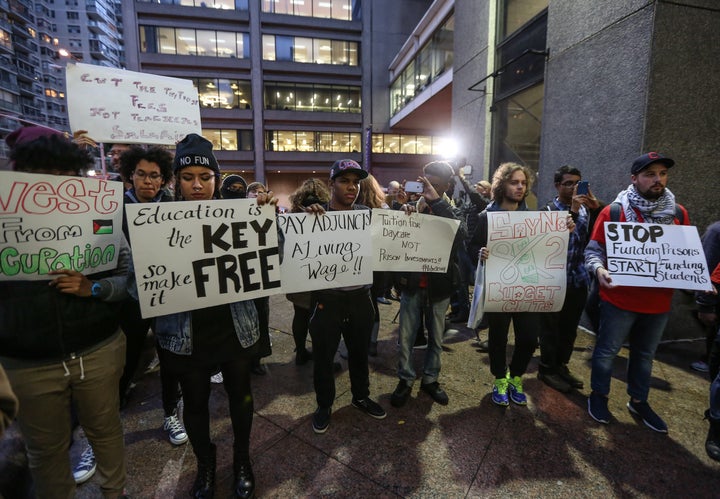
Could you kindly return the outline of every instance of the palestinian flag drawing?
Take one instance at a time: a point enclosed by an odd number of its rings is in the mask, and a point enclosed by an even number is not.
[[[112,219],[94,219],[93,222],[93,234],[113,234],[113,223]]]

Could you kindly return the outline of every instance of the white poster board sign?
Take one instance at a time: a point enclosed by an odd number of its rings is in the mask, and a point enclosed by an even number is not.
[[[123,184],[119,182],[87,178],[0,171],[0,280],[46,280],[54,278],[47,272],[63,269],[72,269],[87,275],[116,268],[122,234],[122,208]]]
[[[256,298],[283,292],[281,285],[275,210],[273,206],[258,206],[254,200],[235,200],[193,201],[127,204],[126,210],[142,317],[146,318]]]
[[[322,215],[302,213],[278,215],[278,224],[284,235],[284,256],[282,264],[283,290],[288,293],[371,284],[373,276],[370,259],[372,253],[370,227],[371,214],[369,210],[329,211]]]
[[[66,69],[66,89],[70,126],[73,131],[84,130],[97,142],[109,142],[155,144],[175,144],[190,133],[201,134],[201,126],[198,93],[191,81],[100,66],[77,63],[68,65]]]
[[[373,246],[373,270],[378,271],[413,272],[447,272],[453,242],[460,223],[458,220],[431,215],[415,213],[407,214],[402,211],[382,209],[373,209],[371,226]]]
[[[485,312],[552,312],[561,310],[565,298],[568,237],[566,222],[568,213],[564,211],[494,211],[488,213],[488,243],[489,257],[486,262],[485,301]]]
[[[605,222],[605,230],[608,270],[615,285],[671,288],[704,291],[711,291],[712,287],[705,257],[697,230],[694,226],[620,222]]]

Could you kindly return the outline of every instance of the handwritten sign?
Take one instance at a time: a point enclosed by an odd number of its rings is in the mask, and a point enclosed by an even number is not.
[[[705,291],[712,290],[709,274],[705,257],[696,226],[654,224],[605,222],[605,229],[608,270],[612,276],[613,284],[630,286],[651,287],[661,287]]]
[[[372,283],[370,224],[371,215],[369,210],[328,211],[323,215],[302,213],[278,215],[278,224],[285,237],[284,250],[284,258],[282,264],[283,288],[285,292],[295,292],[363,285]]]
[[[40,280],[54,278],[47,273],[54,270],[71,269],[87,275],[113,269],[117,266],[118,252],[122,237],[122,184],[98,179],[0,171],[0,280]]]
[[[489,257],[486,262],[485,301],[485,312],[551,312],[561,310],[564,301],[566,289],[566,270],[568,239],[566,223],[567,211],[541,211],[537,212],[519,211],[488,211],[488,243]]]
[[[126,210],[142,316],[146,318],[260,297],[282,292],[275,213],[273,206],[259,206],[252,200],[187,201],[164,203],[142,203],[126,205]]]
[[[408,214],[394,210],[374,209],[371,227],[373,246],[373,270],[382,271],[435,272],[443,273],[447,272],[453,242],[460,223],[458,220],[417,213]]]
[[[88,130],[88,135],[98,142],[110,142],[156,144],[174,144],[190,133],[201,133],[201,127],[198,94],[191,81],[106,67],[77,63],[68,65],[66,71],[66,84],[69,121],[72,131]]]

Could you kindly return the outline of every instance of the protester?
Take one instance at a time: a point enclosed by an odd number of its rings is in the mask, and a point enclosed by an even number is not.
[[[449,404],[448,394],[440,387],[438,380],[441,367],[442,342],[445,329],[445,317],[452,293],[459,281],[457,263],[457,250],[465,236],[465,226],[463,222],[458,230],[454,239],[447,271],[443,273],[428,273],[416,272],[403,274],[399,279],[401,290],[399,338],[398,384],[391,397],[391,404],[395,407],[402,407],[409,398],[416,375],[413,363],[412,351],[425,310],[425,324],[428,330],[428,342],[425,354],[421,390],[425,392],[436,402],[443,405]],[[424,185],[422,201],[418,203],[417,210],[430,215],[459,220],[460,212],[455,208],[446,194],[454,173],[452,167],[446,162],[429,162],[423,169],[423,176],[418,178]]]
[[[592,391],[588,399],[588,414],[599,423],[608,424],[611,418],[608,402],[614,360],[625,342],[629,341],[629,357],[627,369],[627,392],[630,397],[627,407],[631,413],[640,417],[646,426],[659,433],[668,433],[667,425],[651,408],[648,401],[653,358],[669,317],[673,289],[656,287],[615,286],[607,268],[605,222],[611,220],[612,205],[618,203],[620,222],[641,222],[659,224],[689,224],[686,209],[676,202],[673,193],[666,187],[669,170],[676,162],[654,151],[635,158],[630,169],[631,184],[619,194],[613,203],[603,208],[598,217],[585,253],[585,260],[588,270],[597,277],[600,293],[600,324],[592,359],[591,384]]]
[[[242,176],[236,174],[232,174],[224,177],[221,187],[221,194],[223,199],[243,199],[247,197],[247,183]]]
[[[52,271],[50,285],[45,281],[0,281],[0,359],[19,401],[18,423],[24,438],[37,497],[73,497],[76,485],[72,475],[68,451],[71,441],[71,403],[75,403],[79,420],[96,455],[100,486],[104,498],[116,498],[123,495],[126,481],[123,432],[119,412],[119,382],[125,358],[125,337],[120,330],[118,320],[119,302],[127,296],[127,271],[130,260],[130,249],[122,236],[116,269],[88,275],[69,269]],[[93,164],[91,155],[57,132],[39,127],[26,127],[15,131],[6,138],[14,171],[82,177]]]
[[[17,398],[13,392],[6,374],[1,365],[0,366],[0,438],[6,429],[12,422],[17,414],[18,406]]]
[[[716,335],[718,327],[718,313],[720,306],[720,300],[717,294],[710,294],[702,292],[696,292],[695,296],[698,307],[698,319],[705,328],[706,338],[705,352],[702,358],[691,363],[691,368],[700,372],[709,372],[709,359]],[[708,267],[712,271],[720,262],[720,221],[717,221],[708,226],[702,237],[702,244]]]
[[[348,350],[348,360],[352,397],[352,405],[375,419],[383,419],[387,416],[383,408],[369,397],[368,347],[373,323],[374,310],[370,295],[370,284],[343,288],[327,289],[313,292],[313,310],[309,328],[313,344],[314,384],[318,406],[312,418],[312,426],[315,433],[321,434],[326,432],[329,426],[333,403],[335,399],[335,385],[333,361],[342,335]],[[360,189],[360,181],[369,174],[356,162],[348,158],[335,161],[330,170],[329,189],[332,196],[327,204],[314,204],[306,208],[306,212],[321,215],[328,211],[368,209],[355,203]]]
[[[156,317],[155,332],[162,350],[162,366],[180,379],[184,402],[183,418],[197,461],[197,476],[190,492],[194,498],[212,498],[215,489],[216,449],[210,438],[209,398],[211,389],[210,376],[218,365],[224,377],[224,387],[227,394],[234,440],[233,451],[233,469],[235,477],[235,496],[243,498],[253,497],[255,489],[255,481],[249,455],[249,443],[253,417],[253,400],[250,382],[250,365],[257,352],[257,344],[259,337],[257,312],[252,302],[248,300]],[[176,182],[176,199],[194,201],[218,199],[220,170],[210,142],[197,134],[190,134],[178,143],[174,163]],[[258,204],[273,203],[272,193],[258,195]]]
[[[720,461],[720,330],[718,330],[713,343],[709,360],[709,370],[711,382],[709,401],[710,408],[705,412],[705,417],[709,422],[709,428],[705,444],[705,448],[708,456],[717,461]],[[715,289],[713,293],[706,293],[709,295],[717,296],[718,292],[716,288],[720,287],[720,262],[714,269],[711,276],[711,280]]]

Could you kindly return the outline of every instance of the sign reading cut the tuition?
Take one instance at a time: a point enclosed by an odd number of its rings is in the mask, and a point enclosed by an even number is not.
[[[369,210],[348,210],[344,211],[329,211],[322,215],[305,213],[287,214],[278,216],[278,224],[284,235],[284,256],[282,264],[283,290],[288,293],[324,289],[364,285],[372,282],[370,222],[371,216]]]
[[[564,301],[566,289],[566,270],[568,239],[567,211],[515,211],[488,212],[488,243],[489,257],[486,263],[485,312],[551,312],[561,310]]]
[[[694,226],[619,222],[605,222],[605,229],[607,260],[607,268],[615,285],[650,287],[660,287],[704,291],[711,291],[712,287],[705,257],[697,230]]]
[[[0,280],[41,280],[55,278],[48,273],[53,270],[72,269],[87,275],[116,268],[122,234],[122,183],[97,179],[11,172],[0,172]]]
[[[374,209],[372,213],[373,270],[380,271],[425,272],[447,272],[454,238],[460,224],[458,220],[423,214],[414,213],[408,214],[396,210]]]
[[[162,203],[142,203],[125,205],[141,310],[143,318],[191,310],[265,296],[282,292],[275,211],[273,206],[258,206],[254,200],[237,200],[189,201]]]
[[[191,81],[187,80],[85,64],[68,64],[66,71],[66,86],[69,120],[72,131],[87,130],[90,137],[99,142],[109,142],[155,144],[175,144],[190,133],[201,133],[201,127],[198,94]]]

